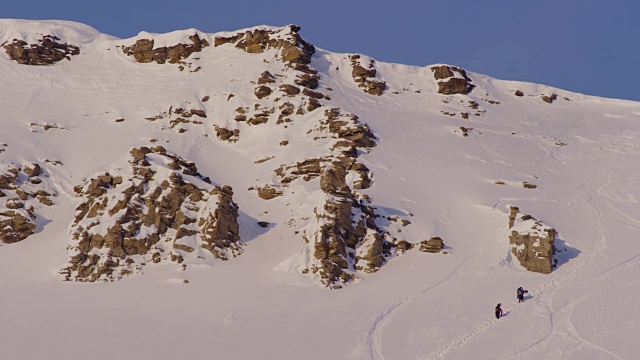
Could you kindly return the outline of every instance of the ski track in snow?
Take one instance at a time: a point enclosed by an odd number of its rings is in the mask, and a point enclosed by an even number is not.
[[[461,268],[467,261],[468,258],[467,256],[450,274],[439,282],[420,292],[407,297],[390,307],[376,318],[368,332],[366,342],[370,360],[384,360],[382,349],[382,338],[384,333],[384,329],[395,312],[405,305],[409,303],[432,290],[448,285],[455,281]]]
[[[521,350],[514,354],[510,355],[503,359],[517,359],[522,357],[528,352],[544,346],[544,342],[548,339],[561,339],[570,341],[575,343],[604,353],[612,357],[613,359],[622,360],[620,357],[608,350],[592,343],[580,336],[571,322],[571,316],[576,306],[588,298],[589,294],[561,306],[549,316],[552,323],[552,329],[545,337]]]
[[[593,209],[595,216],[596,232],[599,240],[588,253],[581,256],[581,260],[575,265],[567,270],[566,273],[530,290],[531,293],[539,294],[536,298],[536,305],[545,309],[552,320],[556,314],[551,310],[552,297],[555,292],[561,285],[574,278],[589,264],[594,261],[607,245],[605,230],[602,219],[607,217],[601,213],[593,203],[591,194],[587,191],[586,193],[587,197],[584,202]],[[479,335],[498,323],[499,319],[492,319],[484,322],[465,334],[455,340],[435,351],[435,355],[427,358],[431,360],[443,359],[451,353],[460,349],[473,340]],[[598,347],[581,338],[571,324],[570,317],[571,312],[568,314],[558,313],[561,317],[561,322],[572,330],[565,329],[564,333],[569,334],[568,338],[591,348],[603,351],[615,356],[607,350]],[[505,313],[512,311],[516,304],[515,302],[504,308]],[[595,192],[600,194],[601,189],[606,187],[610,183],[611,175],[609,174],[608,181]],[[548,336],[536,343],[541,345]],[[558,331],[554,325],[552,331]],[[518,354],[524,354],[525,349]],[[570,267],[567,263],[565,266]]]

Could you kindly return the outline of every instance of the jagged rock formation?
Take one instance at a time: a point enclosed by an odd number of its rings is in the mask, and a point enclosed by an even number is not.
[[[154,39],[138,39],[135,44],[127,47],[123,47],[123,51],[126,55],[133,56],[138,63],[145,63],[154,62],[161,64],[168,62],[173,64],[178,63],[182,60],[188,58],[192,53],[200,51],[209,45],[208,40],[202,39],[197,33],[189,37],[193,44],[184,44],[180,43],[172,46],[166,47],[154,48]]]
[[[376,79],[377,70],[374,68],[375,60],[369,59],[368,64],[364,63],[364,58],[359,54],[349,55],[352,68],[352,76],[354,80],[363,91],[369,94],[381,96],[386,88],[386,82]]]
[[[214,46],[219,46],[228,43],[235,43],[236,47],[241,49],[248,53],[261,53],[269,49],[281,49],[280,55],[283,62],[295,69],[311,75],[317,74],[316,70],[311,69],[308,65],[311,61],[311,57],[315,52],[315,47],[301,38],[298,32],[301,27],[294,25],[290,25],[278,30],[259,29],[238,33],[229,37],[216,37],[214,41]]]
[[[64,59],[71,60],[71,56],[78,55],[80,51],[78,46],[72,45],[65,43],[59,43],[60,38],[50,35],[44,35],[39,43],[29,44],[23,40],[16,39],[10,44],[4,45],[4,49],[11,59],[21,64],[28,65],[51,65]]]
[[[69,265],[60,272],[68,280],[88,281],[105,280],[114,280],[133,273],[139,273],[147,262],[157,262],[169,260],[184,264],[206,258],[228,259],[241,254],[243,244],[239,239],[238,208],[232,199],[233,191],[229,186],[220,187],[211,185],[210,180],[198,173],[196,165],[166,151],[163,147],[148,148],[143,147],[131,150],[131,172],[123,174],[104,173],[75,188],[76,193],[84,200],[77,208],[77,213],[72,226],[72,240],[70,244]]]
[[[21,241],[33,234],[37,229],[37,210],[41,205],[50,206],[54,204],[50,198],[57,195],[48,184],[47,175],[39,164],[28,164],[20,167],[9,164],[0,163],[0,243],[13,243]]]
[[[467,75],[465,70],[459,67],[444,65],[436,66],[429,68],[433,71],[435,79],[438,83],[438,92],[442,94],[467,94],[476,86],[471,83],[472,81]]]
[[[529,271],[547,274],[551,273],[557,261],[553,257],[555,250],[554,242],[556,233],[555,229],[545,225],[529,215],[523,215],[518,219],[519,208],[511,205],[509,219],[509,229],[512,229],[509,239],[512,246],[512,252],[523,266]]]

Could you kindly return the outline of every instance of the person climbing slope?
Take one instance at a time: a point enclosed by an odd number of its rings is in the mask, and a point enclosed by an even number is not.
[[[524,302],[524,295],[528,293],[528,291],[523,289],[523,287],[519,287],[517,290],[517,298],[519,302],[519,303]]]
[[[501,303],[498,303],[495,309],[495,315],[498,320],[503,314],[503,310],[501,308]]]

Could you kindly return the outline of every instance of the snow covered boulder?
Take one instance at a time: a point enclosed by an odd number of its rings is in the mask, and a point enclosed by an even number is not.
[[[168,152],[162,147],[149,148],[143,147],[131,150],[131,168],[126,171],[119,171],[117,176],[106,173],[99,175],[75,189],[84,200],[77,208],[77,214],[71,227],[72,237],[69,248],[69,263],[61,272],[67,280],[89,281],[118,279],[129,274],[140,273],[145,264],[169,260],[184,264],[198,263],[212,259],[226,260],[241,254],[243,244],[239,239],[238,206],[232,201],[233,191],[229,186],[212,186],[209,179],[199,174],[196,165]]]
[[[167,62],[174,64],[179,62],[184,59],[188,58],[192,53],[200,51],[209,45],[206,39],[201,39],[197,33],[188,37],[191,43],[181,43],[171,46],[165,46],[154,49],[154,39],[138,39],[134,45],[122,48],[125,55],[133,56],[138,63],[144,63],[155,62],[159,64],[163,64]]]
[[[472,81],[467,75],[465,70],[459,67],[444,65],[439,66],[430,67],[438,84],[438,92],[442,94],[467,94],[476,86],[471,83]]]
[[[51,35],[44,35],[37,43],[29,44],[25,40],[14,39],[12,43],[4,45],[4,49],[11,59],[21,64],[28,65],[51,65],[64,59],[70,60],[71,56],[78,55],[80,51],[78,46],[68,44],[59,42],[61,38]]]
[[[553,257],[555,250],[554,242],[556,233],[555,229],[548,226],[528,215],[524,215],[517,217],[518,211],[518,207],[511,207],[509,222],[509,227],[512,231],[509,237],[512,248],[512,252],[523,266],[529,271],[547,274],[551,273],[555,265],[555,261]]]

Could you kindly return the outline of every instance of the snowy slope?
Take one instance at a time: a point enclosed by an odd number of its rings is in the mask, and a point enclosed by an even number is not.
[[[317,180],[293,182],[282,197],[263,201],[251,187],[280,182],[273,169],[308,159],[330,155],[331,138],[312,140],[323,114],[306,111],[288,124],[245,125],[234,120],[237,107],[274,106],[276,94],[256,100],[255,82],[265,70],[277,76],[277,84],[292,83],[296,73],[284,65],[275,49],[249,54],[229,44],[213,46],[216,37],[230,37],[245,30],[210,35],[193,29],[164,34],[141,33],[133,39],[114,39],[82,24],[59,21],[0,20],[0,44],[18,39],[34,44],[46,33],[81,48],[80,54],[50,66],[27,66],[16,63],[0,50],[0,162],[7,165],[46,164],[46,184],[57,191],[53,206],[38,206],[38,231],[21,242],[0,245],[0,348],[5,359],[111,359],[115,357],[145,359],[468,359],[635,359],[640,353],[640,311],[633,305],[640,292],[640,242],[636,239],[640,223],[636,164],[640,164],[640,103],[592,97],[536,84],[499,80],[467,71],[475,87],[469,94],[440,95],[431,68],[375,62],[376,77],[388,85],[382,96],[367,94],[354,82],[349,56],[317,49],[309,65],[320,75],[318,91],[330,97],[320,102],[356,116],[374,132],[378,146],[358,152],[358,160],[372,171],[372,187],[358,191],[369,196],[380,216],[375,222],[390,235],[416,244],[435,235],[445,240],[447,254],[429,254],[414,249],[391,259],[374,274],[358,273],[356,279],[339,290],[330,290],[302,272],[312,252],[301,236],[315,225],[306,220],[326,197],[317,187]],[[242,255],[228,261],[195,262],[184,272],[174,263],[147,264],[144,273],[113,282],[79,283],[63,281],[57,272],[67,263],[71,224],[79,201],[72,188],[107,170],[121,167],[133,147],[158,145],[197,164],[199,172],[210,177],[214,185],[231,185],[240,211],[240,236],[246,244]],[[559,266],[549,275],[527,272],[510,253],[508,215],[511,204],[558,230]],[[156,47],[188,42],[194,33],[212,44],[178,64],[137,63],[121,50],[141,39],[154,39]],[[205,110],[207,117],[172,127],[168,115],[175,108]],[[237,143],[218,139],[214,126],[241,130]],[[515,288],[528,288],[530,298],[517,305]],[[507,317],[493,319],[493,307],[500,301]],[[540,96],[558,95],[553,104],[543,101]],[[406,227],[385,218],[409,219]],[[296,108],[304,105],[298,96],[289,100]],[[534,190],[522,187],[523,182],[538,185]],[[268,228],[259,227],[258,220],[271,223]]]

